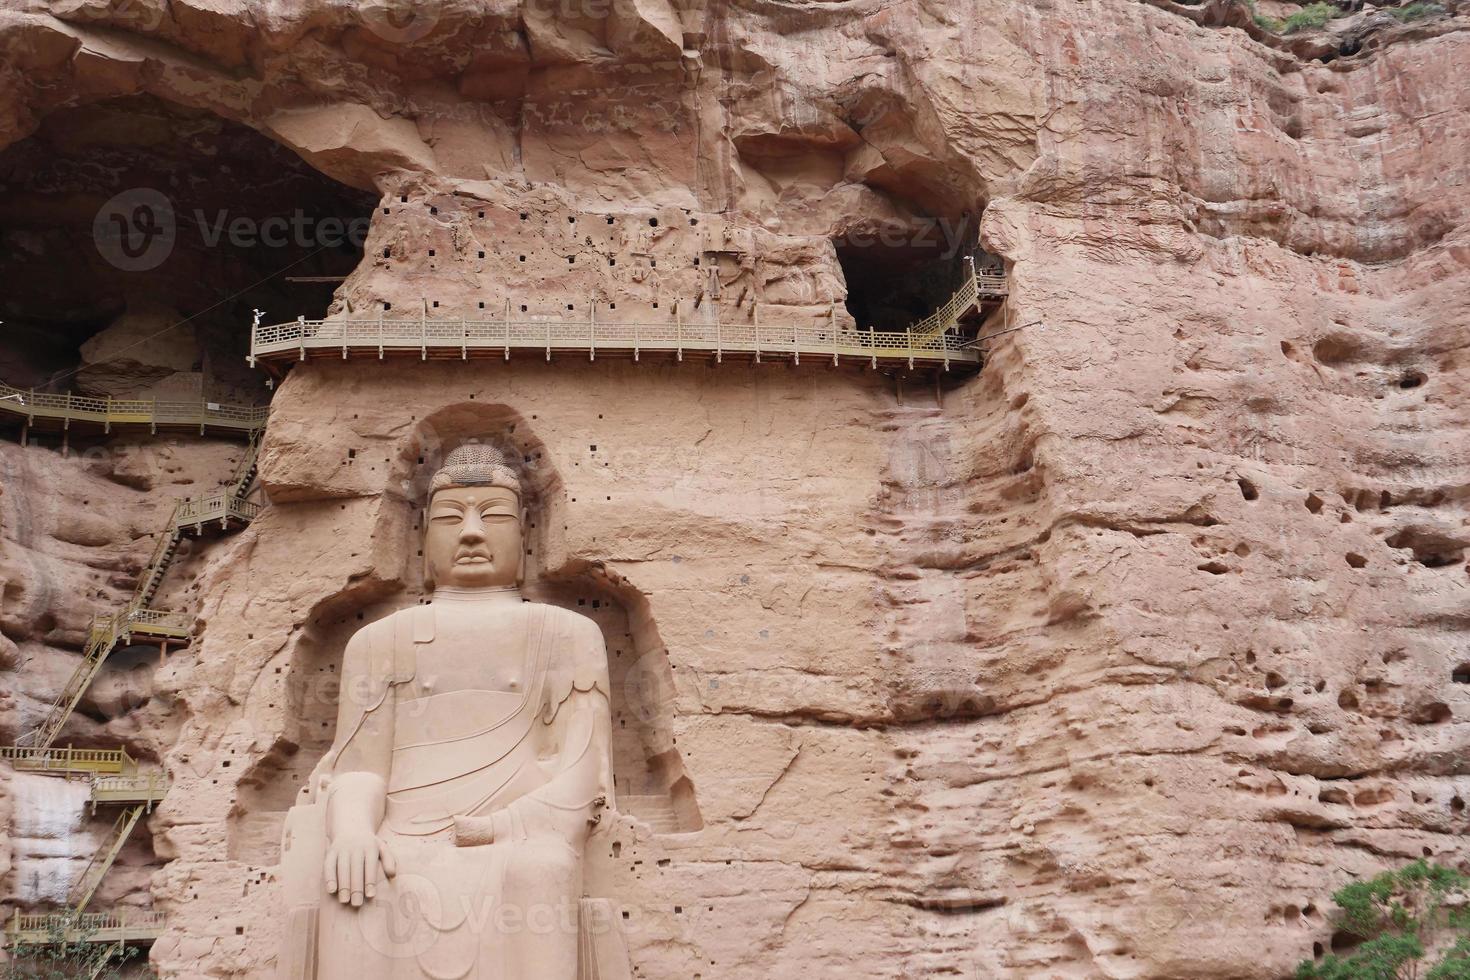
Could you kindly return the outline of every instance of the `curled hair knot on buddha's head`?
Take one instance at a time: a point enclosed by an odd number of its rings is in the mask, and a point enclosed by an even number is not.
[[[495,446],[478,443],[470,443],[460,446],[449,453],[431,481],[429,491],[430,495],[447,488],[493,486],[508,489],[521,496],[522,488],[518,475],[504,452]]]

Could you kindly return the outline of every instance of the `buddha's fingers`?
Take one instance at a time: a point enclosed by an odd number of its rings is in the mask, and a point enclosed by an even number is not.
[[[325,858],[323,871],[326,888],[329,894],[335,894],[337,890],[337,857],[335,848],[329,850]]]
[[[350,901],[352,906],[359,907],[363,904],[365,881],[365,866],[370,861],[375,861],[377,855],[371,855],[366,851],[360,851],[353,854],[350,864],[351,877],[350,882]]]
[[[339,887],[337,894],[339,902],[345,904],[350,902],[351,896],[350,888],[352,860],[345,847],[338,850],[337,869],[337,883]]]

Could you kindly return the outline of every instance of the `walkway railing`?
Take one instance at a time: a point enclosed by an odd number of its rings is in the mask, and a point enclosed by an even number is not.
[[[1006,276],[995,272],[972,272],[967,275],[951,298],[928,317],[914,324],[911,330],[917,336],[928,338],[955,330],[963,320],[972,314],[977,313],[988,303],[993,304],[1003,300],[1008,294]]]
[[[126,774],[136,771],[136,763],[124,749],[83,749],[55,747],[0,746],[0,758],[10,762],[15,769],[21,771],[63,774],[86,773]]]
[[[123,803],[150,803],[162,800],[169,787],[169,782],[166,774],[161,771],[134,775],[94,776],[91,783],[91,797],[89,802],[94,810],[98,804]]]
[[[595,313],[586,320],[540,319],[372,319],[356,317],[256,325],[253,329],[251,361],[356,353],[417,353],[422,360],[432,356],[509,356],[513,350],[534,351],[550,359],[554,352],[584,352],[594,358],[598,352],[628,352],[636,358],[643,352],[702,353],[721,359],[727,354],[741,354],[823,358],[858,358],[872,363],[902,361],[945,365],[978,363],[980,354],[955,334],[922,336],[916,331],[890,332],[841,329],[834,324],[819,326],[768,325],[757,323],[686,322],[679,318],[661,322],[597,320]]]
[[[159,427],[199,427],[202,433],[208,429],[250,432],[263,428],[267,422],[268,406],[241,406],[198,400],[120,399],[58,394],[22,389],[0,382],[0,412],[27,417],[31,421],[42,419],[60,421],[66,426],[75,421],[99,424],[109,431],[112,425],[148,425],[153,432]]]
[[[228,489],[223,489],[195,498],[188,498],[180,501],[171,518],[173,526],[183,529],[192,527],[197,529],[209,521],[218,520],[226,527],[230,519],[248,522],[258,516],[262,508],[260,504],[244,499]]]
[[[166,924],[163,912],[139,909],[99,913],[71,914],[67,913],[23,914],[17,911],[6,924],[4,935],[8,945],[49,943],[58,940],[65,942],[129,942],[154,940],[161,934]]]

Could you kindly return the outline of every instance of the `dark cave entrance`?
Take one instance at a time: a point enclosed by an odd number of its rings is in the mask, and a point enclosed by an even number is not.
[[[45,118],[35,133],[0,152],[0,277],[7,285],[0,303],[0,379],[16,386],[103,396],[209,400],[253,404],[267,397],[261,377],[245,365],[253,309],[276,321],[325,314],[337,284],[358,265],[376,195],[339,184],[313,169],[291,151],[251,129],[210,114],[140,94],[56,112]]]
[[[967,213],[951,217],[913,218],[903,222],[877,223],[850,229],[833,241],[848,291],[846,306],[859,329],[901,332],[928,316],[951,298],[972,263],[980,270],[1001,271],[1002,261],[978,246],[978,218]]]

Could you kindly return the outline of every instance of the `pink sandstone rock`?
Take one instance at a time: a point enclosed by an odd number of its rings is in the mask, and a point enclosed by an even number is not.
[[[174,785],[105,902],[150,902],[171,917],[151,960],[163,977],[267,977],[279,946],[278,831],[298,788],[331,740],[342,646],[355,629],[421,597],[418,502],[437,453],[487,431],[516,443],[537,487],[536,597],[595,618],[609,646],[619,811],[590,842],[587,892],[617,900],[639,977],[1276,977],[1333,940],[1329,893],[1350,878],[1422,856],[1465,868],[1470,735],[1467,476],[1470,47],[1463,8],[1403,26],[1381,12],[1277,39],[1234,4],[611,4],[600,18],[533,5],[433,3],[383,18],[354,3],[175,2],[10,4],[0,14],[1,141],[21,141],[71,107],[140,94],[243,124],[284,143],[324,174],[379,196],[361,263],[335,294],[334,310],[408,317],[599,310],[649,316],[709,295],[725,315],[804,323],[853,320],[837,244],[871,232],[975,234],[1010,273],[1009,321],[980,374],[939,379],[847,366],[536,358],[380,363],[373,352],[292,365],[275,395],[260,481],[271,506],[243,533],[202,546],[171,573],[165,601],[199,616],[193,644],[152,671],[147,705],[118,714],[143,683],[120,667],[66,731],[80,743],[122,742],[166,763]],[[169,449],[165,476],[0,444],[5,634],[23,659],[4,700],[8,732],[22,729],[66,679],[92,609],[123,599],[170,497],[228,473],[230,448],[190,438]],[[9,843],[6,895],[30,901],[20,884],[36,857]],[[15,776],[0,788],[0,808],[17,822]]]

